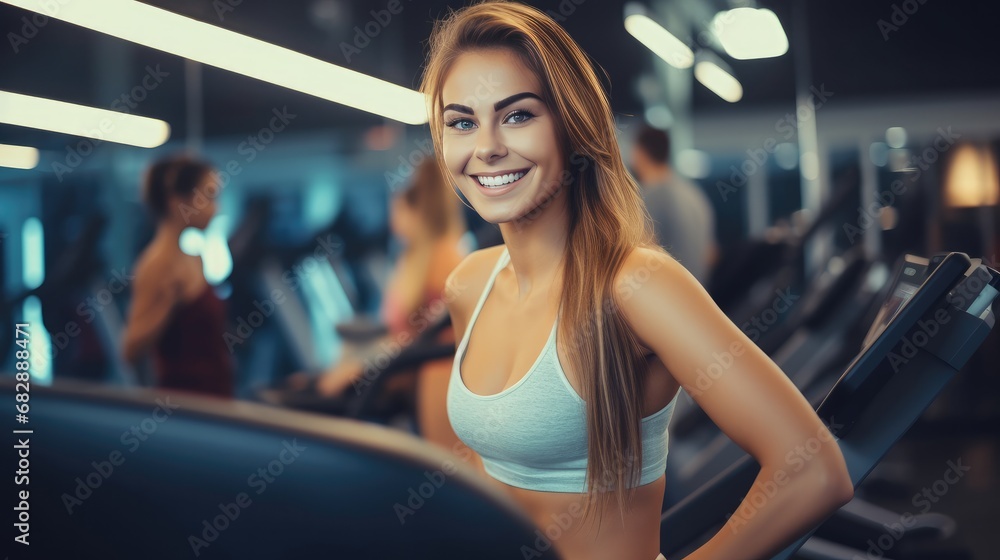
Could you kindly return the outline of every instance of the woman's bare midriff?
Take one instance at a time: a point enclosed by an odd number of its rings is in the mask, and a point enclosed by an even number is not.
[[[521,550],[523,558],[533,558],[532,550],[540,552],[546,547],[553,545],[563,560],[654,560],[659,553],[659,525],[665,485],[665,475],[653,482],[636,488],[631,506],[623,515],[616,504],[610,504],[602,513],[599,530],[596,515],[584,520],[585,496],[581,494],[542,492],[513,487],[491,479],[517,502],[534,522],[538,530],[531,541],[524,544]]]

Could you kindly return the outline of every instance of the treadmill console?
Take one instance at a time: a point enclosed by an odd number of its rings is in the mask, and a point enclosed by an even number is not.
[[[931,268],[931,262],[927,259],[911,255],[905,255],[902,264],[897,269],[892,282],[890,294],[878,312],[862,344],[862,349],[866,348],[884,331],[886,326],[895,318],[899,311],[912,297],[926,278]]]

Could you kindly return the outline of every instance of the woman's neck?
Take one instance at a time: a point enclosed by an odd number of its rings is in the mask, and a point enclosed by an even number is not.
[[[541,290],[547,291],[550,287],[559,285],[568,239],[569,224],[568,197],[566,188],[562,188],[555,195],[544,202],[526,216],[514,221],[500,224],[501,232],[510,256],[511,266],[515,274],[517,290],[516,297],[518,301],[524,301]]]
[[[185,228],[182,224],[178,224],[170,220],[162,220],[158,225],[153,238],[160,243],[171,246],[175,246],[179,247],[180,236]]]

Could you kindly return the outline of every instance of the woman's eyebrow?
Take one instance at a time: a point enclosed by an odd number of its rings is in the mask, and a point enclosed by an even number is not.
[[[542,101],[540,97],[536,94],[531,92],[524,92],[515,94],[499,101],[494,106],[494,111],[499,111],[507,106],[516,102],[522,99],[531,98]]]
[[[515,94],[501,100],[494,104],[494,112],[498,111],[522,99],[531,98],[542,101],[539,95],[531,92],[524,92]],[[443,108],[442,112],[450,110],[465,114],[474,115],[474,111],[470,107],[463,105],[453,103],[447,105]]]
[[[471,115],[474,115],[474,111],[470,107],[458,104],[448,104],[443,108],[442,112],[450,110]]]

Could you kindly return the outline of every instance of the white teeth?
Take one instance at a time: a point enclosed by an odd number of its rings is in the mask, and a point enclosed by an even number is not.
[[[519,172],[515,173],[507,174],[493,177],[481,176],[476,176],[480,184],[487,187],[496,187],[503,186],[518,180],[524,176],[525,172]]]

